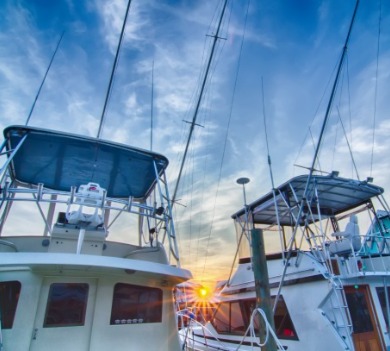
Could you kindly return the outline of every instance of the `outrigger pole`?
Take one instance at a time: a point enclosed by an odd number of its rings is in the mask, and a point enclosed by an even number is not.
[[[294,230],[291,238],[289,247],[280,284],[278,290],[274,303],[274,311],[275,311],[277,304],[283,285],[284,278],[286,273],[289,261],[291,257],[292,248],[298,228],[302,215],[309,187],[315,168],[315,164],[317,160],[323,137],[327,124],[332,106],[342,67],[344,63],[345,58],[351,33],[355,19],[360,0],[356,0],[356,4],[344,46],[338,67],[337,72],[326,111],[320,134],[314,155],[305,187],[302,197],[301,202],[298,213]]]
[[[44,84],[49,71],[54,60],[54,58],[57,52],[65,32],[66,31],[63,31],[58,42],[55,50],[53,54],[49,64],[42,81],[39,88],[32,106],[26,121],[25,126],[29,125],[28,124],[35,107],[37,101],[40,94],[42,88]]]
[[[115,72],[118,62],[119,54],[124,34],[124,32],[126,25],[128,15],[131,3],[131,0],[128,1],[128,2],[124,20],[123,23],[120,36],[116,53],[112,69],[108,87],[107,90],[105,100],[98,130],[97,137],[98,138],[100,138],[102,130],[104,120],[107,107],[110,96],[112,90],[113,80]]]
[[[173,195],[172,200],[173,205],[176,199],[176,198],[179,185],[187,154],[189,146],[196,123],[198,113],[199,109],[202,99],[205,86],[208,76],[214,54],[215,49],[216,45],[218,39],[220,39],[219,34],[223,18],[228,0],[225,0],[222,10],[217,29],[216,34],[212,36],[214,38],[204,77],[203,80],[200,91],[196,106],[191,124],[189,133],[180,169]]]

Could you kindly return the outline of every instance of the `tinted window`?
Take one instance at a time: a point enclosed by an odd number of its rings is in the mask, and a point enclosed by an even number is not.
[[[231,329],[232,333],[244,334],[247,328],[245,325],[244,317],[241,308],[240,303],[241,302],[237,301],[236,302],[232,302],[230,306],[231,308]]]
[[[214,316],[212,323],[219,333],[224,333],[244,335],[249,325],[251,315],[256,306],[256,299],[246,299],[241,301],[224,302],[220,304]],[[298,340],[296,332],[283,297],[284,296],[280,296],[278,302],[274,317],[275,328],[278,338],[283,339],[289,339]],[[254,321],[255,330],[258,331],[259,327],[258,319],[256,317]],[[272,298],[273,303],[274,298]]]
[[[79,326],[84,325],[86,308],[87,306],[88,290],[89,286],[85,283],[53,283],[50,288],[43,327],[56,327]]]
[[[110,324],[122,324],[145,323],[154,323],[162,321],[162,290],[157,288],[152,288],[120,283],[117,283],[114,288],[114,292]]]
[[[293,324],[290,316],[285,302],[282,295],[278,300],[277,307],[275,311],[274,318],[274,322],[277,336],[281,339],[293,339],[297,340],[298,338]],[[274,297],[271,301],[274,302]]]
[[[230,304],[229,302],[227,303],[223,303],[219,304],[218,308],[213,319],[213,324],[216,330],[220,333],[229,333],[230,331],[230,322],[229,324],[230,316]]]
[[[1,329],[8,329],[12,328],[20,293],[21,289],[21,283],[17,281],[10,281],[6,282],[0,282],[0,300],[1,322]]]

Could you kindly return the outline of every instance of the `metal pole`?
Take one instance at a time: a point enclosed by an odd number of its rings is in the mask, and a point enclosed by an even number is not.
[[[272,329],[275,330],[274,323],[274,318],[271,299],[269,281],[266,259],[263,232],[261,229],[252,229],[251,232],[252,254],[252,266],[254,274],[256,295],[256,307],[263,310]],[[276,351],[277,349],[274,339],[271,336],[264,348],[265,351]],[[262,318],[260,318],[260,329],[259,334],[261,342],[265,339],[266,333],[266,326]]]
[[[25,124],[27,126],[29,123],[31,116],[33,112],[40,93],[50,69],[61,42],[64,35],[65,31],[63,31],[58,42],[56,47],[49,64],[44,76],[37,93],[35,99],[31,108]]]

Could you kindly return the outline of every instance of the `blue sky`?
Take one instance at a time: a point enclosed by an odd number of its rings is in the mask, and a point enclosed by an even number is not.
[[[192,270],[197,278],[222,278],[227,276],[235,250],[235,239],[231,214],[243,206],[242,190],[234,181],[243,176],[252,179],[246,188],[249,202],[271,189],[264,132],[262,85],[263,79],[266,120],[275,184],[306,171],[293,165],[310,166],[314,150],[308,129],[316,140],[329,96],[335,68],[341,53],[355,3],[351,0],[299,0],[255,1],[235,0],[229,3],[219,43],[197,122],[203,127],[196,127],[178,196],[181,204],[175,210],[183,266]],[[24,124],[61,32],[65,34],[31,118],[30,125],[93,136],[97,134],[103,103],[126,6],[126,0],[57,0],[2,0],[0,4],[0,128],[13,124]],[[170,159],[169,175],[172,193],[189,129],[187,121],[192,119],[199,83],[211,45],[211,39],[221,7],[221,0],[172,1],[166,0],[133,0],[131,7],[113,89],[101,137],[148,149],[150,145],[152,70],[154,65],[153,149]],[[341,176],[355,177],[337,111],[343,121],[361,178],[372,175],[378,185],[387,187],[390,156],[388,138],[390,127],[389,111],[390,39],[390,3],[382,0],[361,0],[344,70],[320,158],[320,166],[324,171],[339,170]],[[375,115],[375,144],[372,171],[370,163]],[[378,25],[381,4],[381,30],[378,55]]]

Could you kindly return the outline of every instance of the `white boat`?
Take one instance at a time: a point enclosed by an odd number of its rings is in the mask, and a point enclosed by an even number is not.
[[[181,331],[189,350],[259,350],[258,322],[251,320],[251,316],[256,307],[256,290],[248,241],[252,228],[262,228],[265,239],[272,237],[279,243],[279,232],[283,249],[279,254],[267,255],[269,283],[273,303],[277,295],[277,303],[274,312],[275,332],[282,348],[290,351],[307,350],[325,351],[358,350],[390,350],[389,325],[390,313],[390,213],[383,196],[383,189],[369,182],[343,178],[334,173],[330,175],[304,175],[293,178],[275,189],[275,195],[271,192],[238,211],[233,216],[240,248],[239,266],[218,297],[217,311],[205,327],[193,322],[191,328]],[[250,327],[251,325],[256,336],[251,336]]]
[[[4,130],[5,140],[1,147],[0,200],[0,278],[1,350],[39,351],[52,350],[165,350],[181,350],[172,291],[175,285],[191,278],[191,274],[180,266],[170,200],[165,172],[169,162],[165,157],[156,153],[98,139],[24,126],[11,126]]]
[[[372,177],[365,180],[342,178],[337,171],[326,175],[319,175],[315,168],[324,133],[336,91],[359,1],[357,1],[337,71],[312,163],[308,174],[292,178],[278,187],[274,186],[271,168],[272,191],[247,206],[244,187],[244,207],[232,215],[236,229],[239,263],[238,267],[219,294],[215,312],[210,321],[203,325],[192,319],[189,327],[181,329],[180,334],[188,350],[205,351],[255,350],[322,351],[373,351],[390,350],[390,210],[383,196],[384,189],[372,183]],[[266,256],[263,249],[269,245],[277,248],[279,242],[279,252]],[[250,179],[240,178],[237,182],[244,186]]]

